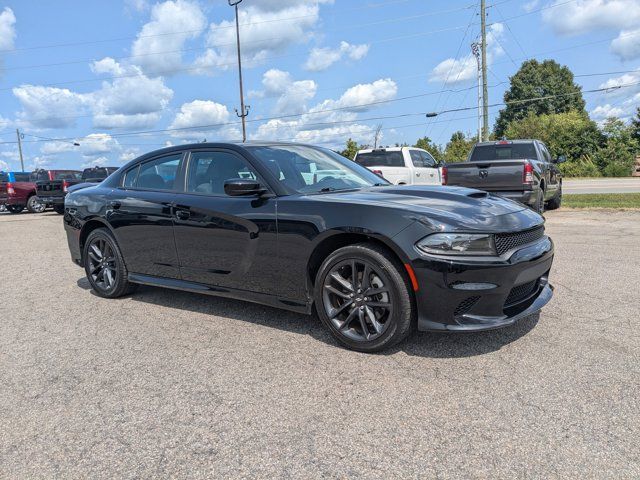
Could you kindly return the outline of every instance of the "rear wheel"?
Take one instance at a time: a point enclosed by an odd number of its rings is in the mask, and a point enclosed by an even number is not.
[[[40,202],[40,201],[37,196],[34,195],[30,197],[29,198],[27,202],[27,208],[29,212],[34,213],[43,213],[46,208],[45,204]]]
[[[54,211],[59,214],[64,214],[65,210],[65,209],[64,205],[54,205],[53,208]]]
[[[128,282],[128,273],[121,252],[113,235],[107,228],[99,228],[90,233],[85,243],[83,257],[86,275],[96,294],[105,298],[116,298],[130,293],[135,289],[135,285]]]
[[[545,193],[543,189],[540,189],[536,198],[536,201],[533,207],[533,208],[536,212],[540,214],[544,213],[544,197]]]
[[[20,205],[7,205],[6,207],[9,212],[15,214],[21,213],[24,209],[24,206]]]
[[[547,202],[546,207],[547,210],[554,210],[560,208],[562,201],[562,184],[560,184],[553,198]]]
[[[334,252],[324,261],[317,274],[315,288],[315,303],[319,317],[335,338],[344,345],[354,350],[365,352],[376,352],[396,344],[402,340],[409,334],[415,314],[408,284],[402,273],[402,267],[386,250],[371,244],[359,244],[342,248]]]

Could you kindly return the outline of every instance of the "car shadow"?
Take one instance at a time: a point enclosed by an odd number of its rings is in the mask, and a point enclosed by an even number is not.
[[[298,334],[310,336],[314,339],[337,348],[343,348],[327,331],[316,314],[309,316],[252,303],[238,300],[141,285],[130,297],[133,301],[209,315],[219,316]],[[500,329],[483,332],[464,333],[460,332],[413,332],[404,342],[380,353],[382,355],[392,355],[401,351],[409,355],[430,358],[459,358],[476,356],[496,351],[526,335],[538,324],[540,314],[537,313],[521,320],[514,325]],[[95,295],[87,279],[83,277],[76,282],[79,287]]]

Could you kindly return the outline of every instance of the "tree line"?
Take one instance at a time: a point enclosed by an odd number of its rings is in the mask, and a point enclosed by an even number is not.
[[[636,111],[634,118],[628,123],[616,117],[607,118],[601,125],[592,120],[586,110],[581,87],[574,82],[574,76],[570,69],[552,60],[542,61],[530,60],[523,63],[520,69],[510,80],[510,88],[503,94],[506,107],[500,110],[490,139],[521,139],[526,138],[539,139],[545,143],[554,157],[565,156],[568,160],[559,166],[566,176],[600,176],[617,177],[630,175],[634,167],[636,155],[640,155],[640,106]],[[438,160],[450,163],[466,161],[470,150],[476,141],[475,136],[457,130],[444,146],[437,145],[428,137],[419,138],[413,146],[427,150]],[[353,159],[357,151],[369,146],[359,144],[350,138],[341,154],[348,158]],[[407,144],[396,144],[396,146],[410,146]],[[533,98],[542,98],[535,101],[529,101]]]

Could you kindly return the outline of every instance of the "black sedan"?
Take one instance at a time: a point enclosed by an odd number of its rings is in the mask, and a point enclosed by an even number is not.
[[[554,253],[552,241],[545,235],[543,217],[520,204],[476,190],[450,187],[396,187],[364,168],[325,148],[289,143],[230,144],[208,143],[173,147],[149,153],[125,165],[100,184],[72,192],[66,197],[64,222],[73,261],[84,268],[93,290],[102,297],[113,298],[130,293],[138,283],[236,298],[309,314],[315,309],[326,327],[342,344],[359,351],[373,352],[395,344],[407,336],[415,324],[419,330],[477,331],[506,326],[541,309],[553,297],[548,278]]]

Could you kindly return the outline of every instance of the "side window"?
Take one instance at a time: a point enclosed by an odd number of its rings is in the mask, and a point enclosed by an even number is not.
[[[424,165],[423,159],[421,155],[421,152],[416,150],[410,150],[410,156],[414,167],[420,168],[425,166]]]
[[[430,168],[435,168],[437,165],[437,163],[433,156],[427,152],[420,152],[423,159],[424,166]]]
[[[187,191],[195,193],[206,193],[216,195],[225,195],[224,188],[224,184],[227,180],[239,178],[257,180],[257,175],[245,160],[234,154],[222,151],[214,151],[212,152],[193,152],[189,164]]]
[[[123,185],[124,188],[131,188],[135,187],[138,175],[139,167],[140,166],[135,166],[135,167],[127,171],[125,174]]]
[[[540,148],[543,158],[546,162],[550,162],[551,160],[551,156],[547,148],[544,144],[540,144]]]
[[[157,190],[175,190],[175,182],[179,169],[182,154],[175,154],[144,163],[139,168],[137,179],[135,186],[139,188]]]

